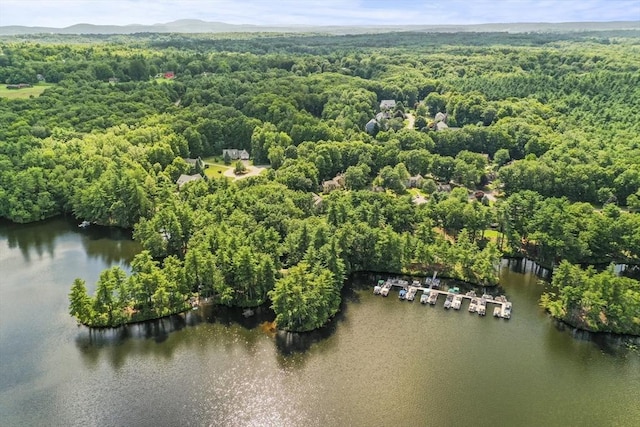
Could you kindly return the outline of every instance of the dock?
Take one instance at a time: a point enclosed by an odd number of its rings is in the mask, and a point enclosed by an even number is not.
[[[464,299],[470,300],[469,308],[469,312],[476,312],[481,316],[486,315],[487,305],[494,304],[493,316],[510,320],[512,308],[512,303],[503,295],[495,297],[485,293],[479,298],[473,290],[463,294],[446,290],[442,290],[434,288],[434,284],[439,285],[439,279],[436,283],[435,274],[433,278],[429,278],[424,281],[426,286],[422,286],[419,281],[414,281],[410,287],[408,281],[400,279],[395,279],[380,280],[374,288],[374,294],[378,294],[383,296],[387,296],[394,286],[400,288],[402,294],[401,299],[405,299],[412,302],[418,292],[422,292],[420,303],[425,304],[436,305],[439,296],[444,294],[445,298],[444,307],[459,310]]]

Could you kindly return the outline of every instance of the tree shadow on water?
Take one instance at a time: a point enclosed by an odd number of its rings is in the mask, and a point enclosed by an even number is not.
[[[360,298],[355,289],[346,284],[342,291],[342,299],[339,310],[336,314],[327,324],[320,328],[309,332],[292,332],[281,330],[275,331],[275,341],[277,349],[280,355],[285,358],[297,354],[303,354],[308,353],[312,346],[319,344],[318,351],[329,351],[335,344],[335,340],[329,340],[337,331],[339,327],[348,321],[349,305],[360,303]]]
[[[597,348],[600,352],[609,356],[618,357],[627,353],[640,345],[640,337],[621,335],[603,332],[592,332],[576,328],[554,318],[554,326],[557,330],[570,335],[576,341],[589,343]]]

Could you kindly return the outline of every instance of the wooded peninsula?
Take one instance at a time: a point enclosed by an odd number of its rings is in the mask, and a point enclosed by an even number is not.
[[[544,294],[540,303],[555,317],[582,329],[640,335],[640,281],[587,266],[640,265],[640,30],[564,33],[432,33],[410,32],[332,36],[315,34],[235,34],[35,35],[0,38],[0,154],[0,216],[22,224],[64,214],[89,224],[128,228],[144,249],[132,262],[130,276],[119,266],[103,271],[91,297],[83,280],[77,278],[70,291],[70,313],[82,324],[93,327],[112,327],[190,310],[193,299],[206,298],[225,306],[250,307],[271,304],[279,329],[304,332],[324,326],[340,309],[342,285],[352,273],[365,271],[424,275],[434,271],[444,277],[486,286],[497,284],[497,268],[503,256],[526,257],[554,270],[551,292]]]

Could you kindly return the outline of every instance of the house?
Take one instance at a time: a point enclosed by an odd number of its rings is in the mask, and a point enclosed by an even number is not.
[[[394,109],[396,106],[396,101],[394,100],[382,100],[380,103],[380,110],[382,111]]]
[[[172,71],[168,71],[164,73],[163,77],[166,79],[174,79],[175,77],[175,73]]]
[[[448,114],[440,112],[439,112],[435,115],[434,122],[438,123],[439,122],[443,122],[446,124],[448,120]]]
[[[321,196],[315,193],[312,193],[313,199],[313,205],[314,209],[318,210],[321,209],[323,204],[323,200]]]
[[[246,150],[230,149],[223,149],[223,157],[229,156],[228,157],[232,160],[249,160],[250,156],[248,152]]]
[[[197,172],[204,170],[204,163],[200,157],[194,159],[192,158],[184,158],[185,162],[191,166],[192,170],[192,171]]]
[[[330,193],[330,192],[335,190],[344,188],[345,180],[344,182],[344,177],[342,174],[338,174],[336,177],[330,180],[324,181],[322,184],[324,194],[325,193]]]
[[[449,184],[438,183],[437,186],[437,191],[439,192],[443,192],[450,193],[452,189],[451,185]]]
[[[434,127],[436,131],[441,131],[449,128],[447,124],[443,121],[439,121],[435,123]]]
[[[201,175],[199,174],[189,175],[181,174],[176,183],[178,186],[178,188],[182,188],[187,182],[202,180],[203,179]]]
[[[375,120],[377,119],[371,119],[365,126],[365,130],[368,134],[373,135],[376,133],[376,129],[379,129],[379,125],[378,121]]]
[[[418,175],[412,176],[408,178],[405,184],[406,188],[417,188],[421,186],[423,181],[423,177],[419,174]]]

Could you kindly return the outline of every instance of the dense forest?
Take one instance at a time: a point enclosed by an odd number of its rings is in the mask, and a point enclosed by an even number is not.
[[[8,85],[27,84],[46,87],[40,95],[14,100],[15,88],[0,91],[0,216],[16,222],[37,221],[64,213],[100,225],[130,228],[145,250],[134,259],[130,277],[117,267],[103,272],[91,297],[82,279],[72,284],[70,312],[81,323],[92,326],[113,326],[185,311],[195,297],[208,297],[220,304],[244,307],[272,304],[279,328],[303,332],[323,326],[338,311],[344,279],[356,271],[428,274],[436,269],[442,276],[483,285],[496,284],[500,256],[527,256],[548,267],[560,266],[553,283],[561,292],[544,295],[542,303],[554,316],[587,329],[637,334],[640,323],[640,283],[632,279],[616,280],[568,264],[640,263],[640,32],[634,31],[560,34],[454,33],[396,33],[352,36],[245,34],[224,35],[142,34],[127,36],[19,36],[0,39],[0,80]],[[214,168],[231,167],[225,149],[246,150],[253,165],[267,165],[262,174],[235,180],[214,174]],[[177,186],[182,175],[204,178]],[[608,327],[596,322],[597,318],[612,319]]]

